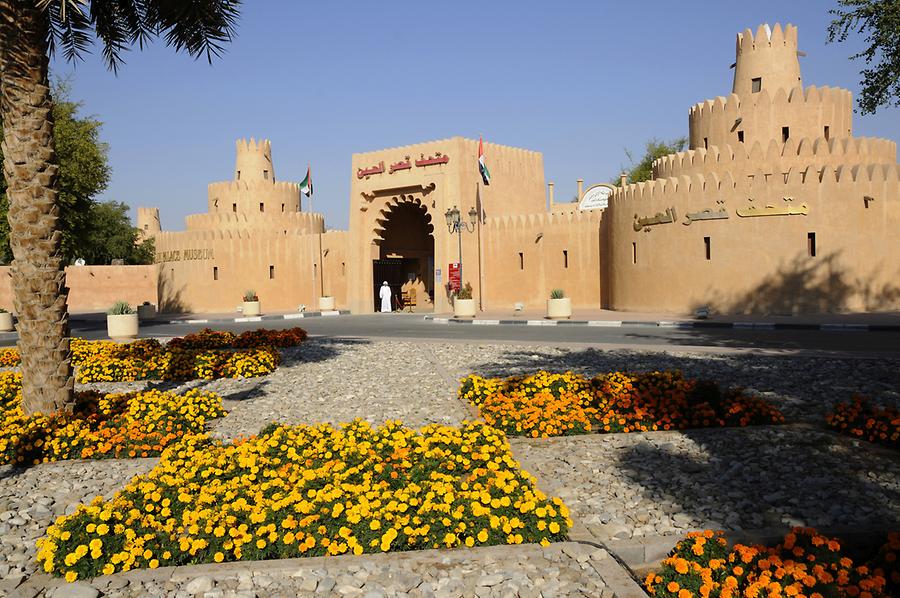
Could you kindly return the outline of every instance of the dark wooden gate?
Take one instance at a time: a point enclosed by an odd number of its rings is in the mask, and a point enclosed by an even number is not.
[[[379,296],[380,288],[385,280],[388,282],[392,292],[392,307],[396,308],[401,295],[401,290],[404,280],[403,263],[403,259],[399,258],[386,258],[382,259],[373,260],[373,293],[375,312],[380,311],[380,300]]]

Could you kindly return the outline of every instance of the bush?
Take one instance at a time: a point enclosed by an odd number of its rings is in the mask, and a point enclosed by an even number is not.
[[[417,432],[390,421],[377,429],[360,420],[335,428],[327,424],[312,426],[270,426],[261,436],[223,445],[204,437],[190,436],[165,451],[158,466],[147,475],[137,477],[108,501],[97,500],[56,521],[39,542],[38,559],[45,572],[64,577],[69,581],[138,568],[214,562],[365,553],[464,546],[549,542],[564,539],[571,523],[566,507],[558,498],[548,499],[534,486],[534,479],[518,468],[503,434],[481,423],[466,423],[460,428],[430,425]]]
[[[900,546],[900,537],[892,533],[886,546],[881,549],[873,562],[865,565],[856,565],[837,540],[823,536],[809,528],[795,528],[775,547],[735,545],[730,551],[721,532],[706,531],[689,533],[686,539],[678,543],[663,562],[660,570],[647,575],[643,584],[650,596],[661,598],[686,598],[693,596],[713,598],[780,596],[859,597],[876,598],[890,596],[886,581],[888,570],[877,566],[881,557]],[[889,569],[895,572],[892,560]]]
[[[108,315],[129,315],[135,313],[134,309],[128,303],[124,301],[117,301],[107,312]]]
[[[560,299],[565,298],[565,294],[563,289],[553,289],[550,294],[550,299]]]
[[[826,416],[826,422],[829,427],[841,433],[890,447],[895,449],[900,448],[900,410],[892,407],[882,407],[872,403],[869,399],[856,394],[849,403],[843,403],[836,405],[833,411]]]
[[[738,389],[723,390],[713,383],[685,379],[679,371],[639,373],[613,372],[589,379],[571,372],[560,374],[541,371],[529,376],[516,376],[505,379],[487,379],[474,375],[464,378],[459,389],[459,397],[473,403],[487,422],[508,434],[541,437],[586,433],[595,430],[602,432],[629,432],[729,426],[741,426],[783,423],[784,418],[777,408],[760,398],[745,395]]]
[[[76,403],[72,413],[35,414],[26,416],[21,408],[21,373],[0,373],[0,464],[29,465],[45,462],[69,459],[137,457],[157,456],[168,446],[183,435],[201,433],[208,421],[224,415],[221,399],[217,394],[194,389],[181,394],[155,390],[131,393],[103,395],[95,391],[76,393]]]

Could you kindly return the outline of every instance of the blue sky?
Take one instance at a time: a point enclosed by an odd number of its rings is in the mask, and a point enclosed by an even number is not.
[[[110,146],[112,182],[103,197],[138,206],[159,206],[164,229],[181,230],[185,214],[205,211],[207,183],[232,178],[235,138],[271,138],[277,179],[299,181],[311,161],[315,186],[315,210],[324,212],[329,228],[346,229],[352,153],[461,135],[544,152],[545,178],[556,182],[556,199],[571,199],[579,176],[588,184],[610,180],[626,164],[625,147],[639,156],[646,139],[686,136],[688,109],[693,103],[730,92],[735,33],[764,22],[798,25],[804,84],[841,86],[858,93],[861,64],[847,59],[862,47],[862,39],[825,46],[828,10],[837,0],[678,1],[486,1],[301,2],[286,0],[245,0],[237,38],[211,66],[156,43],[143,52],[132,51],[118,77],[107,71],[95,54],[74,65],[55,59],[51,72],[71,80],[73,97],[104,122],[102,137]],[[900,139],[900,109],[881,109],[876,116],[855,116],[854,135]]]

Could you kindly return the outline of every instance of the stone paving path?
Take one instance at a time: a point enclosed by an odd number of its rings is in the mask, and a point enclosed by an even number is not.
[[[819,430],[784,427],[584,436],[544,440],[512,439],[513,452],[546,490],[561,496],[571,508],[580,532],[614,550],[617,543],[646,539],[706,526],[737,530],[790,525],[900,525],[900,460]],[[229,414],[211,425],[213,434],[224,439],[253,434],[273,420],[288,423],[341,422],[360,417],[377,424],[396,418],[415,428],[431,422],[455,425],[473,415],[455,396],[457,380],[466,374],[507,375],[543,369],[591,374],[613,370],[682,369],[686,375],[717,379],[724,385],[747,385],[779,404],[790,420],[819,425],[829,405],[862,391],[889,403],[900,404],[900,363],[886,359],[850,360],[751,355],[695,355],[491,344],[310,339],[304,346],[286,352],[283,366],[265,379],[200,381],[184,384],[137,383],[93,385],[104,390],[200,386],[223,394]],[[610,596],[614,593],[596,564],[602,560],[609,571],[623,573],[603,551],[573,554],[561,544],[542,549],[531,546],[335,558],[291,564],[291,571],[274,570],[263,564],[218,565],[208,569],[141,571],[45,592],[43,586],[56,582],[35,573],[34,542],[55,518],[99,494],[109,496],[134,475],[149,471],[154,460],[47,463],[21,472],[0,466],[0,595],[108,596],[258,596],[283,595],[413,596],[568,595]]]

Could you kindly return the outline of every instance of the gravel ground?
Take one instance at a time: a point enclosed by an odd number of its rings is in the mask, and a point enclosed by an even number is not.
[[[109,497],[128,482],[133,476],[149,472],[156,463],[157,459],[135,459],[131,460],[74,461],[44,464],[24,470],[15,470],[8,466],[0,466],[0,581],[35,572],[36,540],[44,535],[47,527],[59,516],[73,512],[78,504],[89,502],[97,495]]]
[[[523,467],[537,477],[544,490],[560,496],[592,536],[604,542],[677,533],[695,529],[759,530],[799,525],[896,529],[900,524],[900,459],[887,451],[873,450],[870,444],[844,439],[828,432],[790,426],[577,436],[542,440],[512,439],[511,444]]]
[[[514,452],[543,488],[561,496],[594,538],[611,542],[706,527],[757,529],[787,524],[887,526],[900,524],[900,462],[895,458],[841,441],[826,432],[786,427],[570,437],[536,441],[513,438]],[[819,424],[830,405],[860,391],[890,403],[900,403],[900,362],[883,359],[868,360],[749,355],[668,354],[627,351],[578,350],[518,345],[312,339],[299,348],[286,351],[283,364],[272,376],[253,380],[196,381],[185,384],[143,382],[91,385],[108,392],[148,388],[179,389],[196,386],[222,393],[229,415],[212,423],[213,434],[224,439],[253,434],[272,421],[289,423],[342,422],[362,417],[376,424],[395,418],[414,428],[429,423],[456,424],[472,415],[455,396],[457,380],[472,371],[485,375],[507,375],[545,369],[593,374],[613,370],[682,369],[686,375],[719,380],[723,384],[751,387],[777,403],[790,420]],[[474,560],[465,552],[447,552],[438,563],[413,565],[414,561],[372,561],[371,568],[340,559],[297,576],[214,579],[207,596],[335,592],[346,585],[344,595],[391,595],[405,591],[412,595],[507,595],[519,586],[522,596],[541,588],[545,595],[600,594],[600,586],[588,567],[564,554],[503,546],[492,560]],[[154,460],[47,463],[21,472],[0,466],[0,591],[35,571],[34,542],[55,518],[99,494],[109,496],[135,475],[149,471]],[[188,595],[187,581],[134,581],[119,587],[102,586],[103,595]],[[401,583],[389,577],[395,570],[412,577]],[[494,578],[504,576],[493,585],[477,585],[482,577]],[[397,589],[415,577],[417,584]]]
[[[270,596],[337,596],[383,598],[387,596],[434,597],[496,597],[516,595],[524,597],[581,596],[609,598],[614,595],[601,578],[602,565],[611,558],[606,551],[589,545],[567,543],[541,548],[535,545],[397,553],[361,557],[315,558],[307,565],[297,558],[279,565],[277,570],[267,570],[266,563],[247,566],[241,564],[194,568],[191,576],[176,569],[154,572],[153,580],[130,579],[128,575],[118,575],[78,584],[81,597],[99,591],[109,597],[164,597],[188,598],[192,596],[211,598]],[[70,585],[48,591],[46,595],[56,598],[70,598],[72,589]]]

